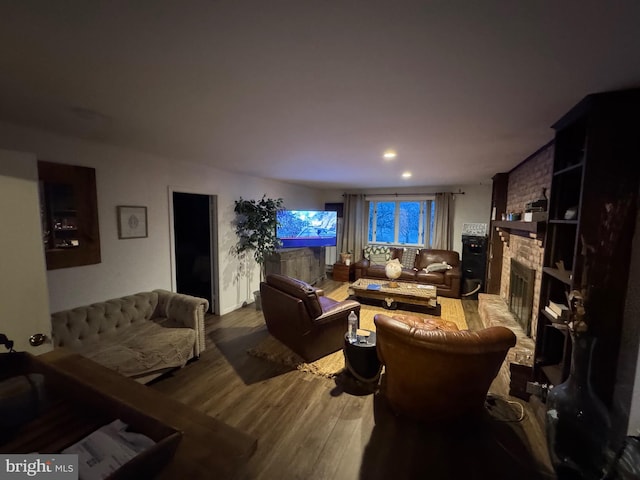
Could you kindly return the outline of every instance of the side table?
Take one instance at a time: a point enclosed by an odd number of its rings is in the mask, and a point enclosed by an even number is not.
[[[356,379],[362,382],[371,383],[378,381],[381,370],[381,364],[377,356],[376,343],[376,333],[372,331],[368,330],[359,329],[358,332],[369,332],[369,336],[357,335],[357,343],[350,343],[348,339],[348,334],[345,334],[344,341],[344,349],[345,363],[348,370]]]
[[[343,263],[338,263],[333,264],[333,280],[343,282],[351,282],[355,280],[355,267],[354,263],[347,265]]]

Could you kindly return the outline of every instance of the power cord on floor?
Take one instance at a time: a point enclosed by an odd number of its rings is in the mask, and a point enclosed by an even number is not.
[[[485,406],[489,412],[492,412],[497,404],[497,399],[510,405],[514,405],[518,407],[520,411],[520,413],[517,419],[501,419],[496,417],[492,415],[492,418],[498,421],[509,423],[518,423],[524,420],[525,416],[524,406],[518,402],[509,400],[503,397],[497,396],[493,394],[488,394],[485,401]]]

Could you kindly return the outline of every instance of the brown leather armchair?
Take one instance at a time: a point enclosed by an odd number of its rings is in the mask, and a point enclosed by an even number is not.
[[[450,331],[433,328],[415,317],[401,317],[397,319],[383,314],[378,314],[373,318],[376,326],[378,356],[385,367],[382,390],[394,412],[422,421],[434,422],[478,415],[483,411],[486,395],[504,360],[508,350],[516,344],[516,337],[508,328],[498,326],[476,331]]]
[[[269,274],[260,285],[262,308],[268,330],[270,334],[303,358],[310,362],[341,349],[344,343],[344,338],[348,325],[347,319],[350,312],[354,311],[359,318],[360,304],[353,300],[337,301],[324,296],[324,292],[302,281],[278,274]]]

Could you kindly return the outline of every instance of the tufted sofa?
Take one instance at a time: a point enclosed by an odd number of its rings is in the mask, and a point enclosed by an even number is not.
[[[437,287],[437,295],[448,297],[459,298],[461,289],[461,269],[459,252],[447,250],[398,248],[382,246],[367,246],[364,251],[363,258],[355,263],[355,278],[387,279],[385,272],[386,261],[398,258],[403,265],[402,272],[399,281],[433,285]],[[452,268],[442,271],[424,271],[428,267],[445,262]]]
[[[162,290],[153,290],[55,313],[52,316],[52,332],[54,347],[65,347],[135,380],[141,383],[146,383],[172,369],[183,367],[189,359],[199,356],[205,348],[204,315],[208,308],[208,300]]]

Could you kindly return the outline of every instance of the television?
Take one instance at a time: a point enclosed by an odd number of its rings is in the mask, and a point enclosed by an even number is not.
[[[281,242],[283,248],[316,247],[336,246],[337,236],[337,211],[301,210],[281,210],[277,212],[277,236]]]

